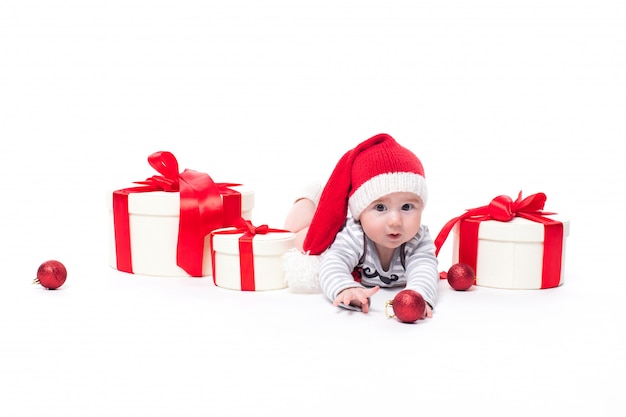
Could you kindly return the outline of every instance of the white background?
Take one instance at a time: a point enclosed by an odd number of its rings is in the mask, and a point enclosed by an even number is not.
[[[626,101],[626,7],[622,1],[429,1],[397,2],[351,1],[56,1],[4,0],[0,5],[0,171],[3,186],[0,222],[0,413],[9,416],[172,416],[280,414],[439,415],[468,412],[485,415],[562,415],[567,412],[596,415],[622,415],[626,409],[623,392],[626,367],[624,333],[624,152]],[[431,196],[423,219],[435,235],[447,220],[500,194],[546,192],[546,208],[571,219],[564,286],[546,291],[511,291],[480,288],[458,294],[442,280],[434,319],[409,326],[384,317],[384,303],[394,292],[379,291],[367,316],[334,308],[322,296],[281,291],[244,293],[214,287],[211,279],[141,277],[109,268],[107,210],[111,191],[156,174],[147,163],[148,154],[163,149],[174,153],[183,167],[207,172],[217,181],[247,183],[256,189],[255,223],[280,227],[299,183],[310,178],[325,179],[340,156],[359,142],[379,132],[389,133],[419,156],[425,167]],[[65,286],[53,292],[31,284],[39,264],[48,259],[62,260],[70,272]],[[440,254],[441,270],[451,266],[448,244]]]

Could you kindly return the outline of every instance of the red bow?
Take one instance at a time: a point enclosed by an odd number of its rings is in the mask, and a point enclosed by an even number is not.
[[[547,198],[544,193],[537,193],[523,199],[521,190],[517,198],[514,202],[510,197],[503,195],[494,198],[488,205],[467,210],[465,213],[448,221],[435,239],[436,254],[437,256],[454,225],[463,220],[471,220],[463,223],[465,226],[464,233],[460,233],[460,242],[459,261],[466,263],[476,270],[476,264],[478,245],[478,228],[481,221],[488,220],[494,220],[506,223],[516,217],[520,217],[544,224],[544,247],[542,281],[542,289],[557,286],[560,279],[563,230],[562,223],[542,216],[556,213],[542,211]],[[476,271],[477,276],[480,271]]]
[[[446,223],[435,240],[436,254],[437,254],[454,226],[460,220],[471,217],[477,220],[494,220],[504,222],[508,222],[517,216],[531,220],[537,221],[538,216],[556,214],[542,211],[547,198],[544,193],[536,193],[523,199],[521,190],[517,198],[514,202],[509,196],[503,195],[495,197],[488,205],[467,210],[463,215],[454,218]]]
[[[244,233],[238,240],[239,248],[241,291],[255,291],[254,257],[252,241],[255,235],[260,234],[265,234],[273,232],[282,233],[290,233],[286,230],[269,228],[266,224],[256,227],[248,220],[241,218],[236,223],[234,229],[217,230],[212,232],[210,237],[212,254],[213,279],[216,286],[217,284],[215,269],[215,252],[213,242],[214,235],[219,234],[235,234]]]
[[[152,176],[144,181],[134,182],[143,186],[118,190],[113,193],[113,201],[117,266],[119,270],[132,273],[132,259],[130,245],[130,229],[128,207],[128,193],[157,191],[180,192],[180,211],[177,253],[177,264],[190,275],[198,277],[202,276],[202,267],[205,236],[215,229],[225,226],[225,212],[221,194],[231,192],[228,188],[239,184],[215,183],[208,174],[187,169],[179,174],[178,162],[171,152],[155,152],[148,157],[148,162],[162,176]]]

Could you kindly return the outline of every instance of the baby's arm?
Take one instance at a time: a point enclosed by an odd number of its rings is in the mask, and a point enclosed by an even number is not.
[[[358,263],[363,251],[363,232],[359,225],[353,223],[353,221],[348,221],[346,225],[336,236],[334,241],[325,253],[321,255],[319,274],[319,280],[322,291],[330,301],[344,308],[355,310],[360,309],[351,301],[366,298],[352,293],[357,289],[365,291],[365,287],[356,282],[352,274],[353,270]],[[340,294],[348,289],[352,291],[340,296]]]
[[[435,254],[435,248],[432,239],[429,235],[427,227],[422,226],[421,233],[421,237],[417,243],[417,246],[413,246],[411,252],[407,254],[406,261],[407,283],[406,288],[417,291],[424,299],[427,303],[426,313],[426,317],[431,317],[436,298],[440,278],[438,271],[438,260]]]

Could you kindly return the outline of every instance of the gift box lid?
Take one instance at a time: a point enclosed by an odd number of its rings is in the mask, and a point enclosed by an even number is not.
[[[264,234],[258,234],[254,235],[252,243],[253,247],[254,256],[269,256],[282,255],[295,246],[295,235],[293,232],[284,232],[271,232]],[[219,231],[236,230],[233,228],[218,229],[211,233],[212,237],[212,250],[217,253],[222,253],[234,255],[239,255],[239,239],[244,233],[238,233],[220,234]]]
[[[478,237],[479,239],[499,241],[530,242],[543,242],[544,238],[544,224],[519,217],[515,217],[508,222],[504,222],[493,220],[488,220],[480,222]],[[554,220],[559,221],[563,223],[563,237],[569,236],[570,221],[553,215],[545,215],[544,217]]]
[[[180,211],[180,198],[178,192],[152,191],[150,192],[130,193],[128,201],[129,209],[129,214],[137,214],[157,216],[178,216]],[[246,212],[253,209],[255,196],[253,189],[244,185],[239,186],[233,186],[228,188],[241,194],[241,211]]]

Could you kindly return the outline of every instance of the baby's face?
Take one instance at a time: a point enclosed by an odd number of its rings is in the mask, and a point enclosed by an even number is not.
[[[394,249],[407,242],[415,236],[420,228],[423,209],[423,204],[420,198],[416,194],[407,192],[396,192],[386,195],[375,201],[363,210],[360,216],[360,223],[365,233],[377,246],[390,249]]]

